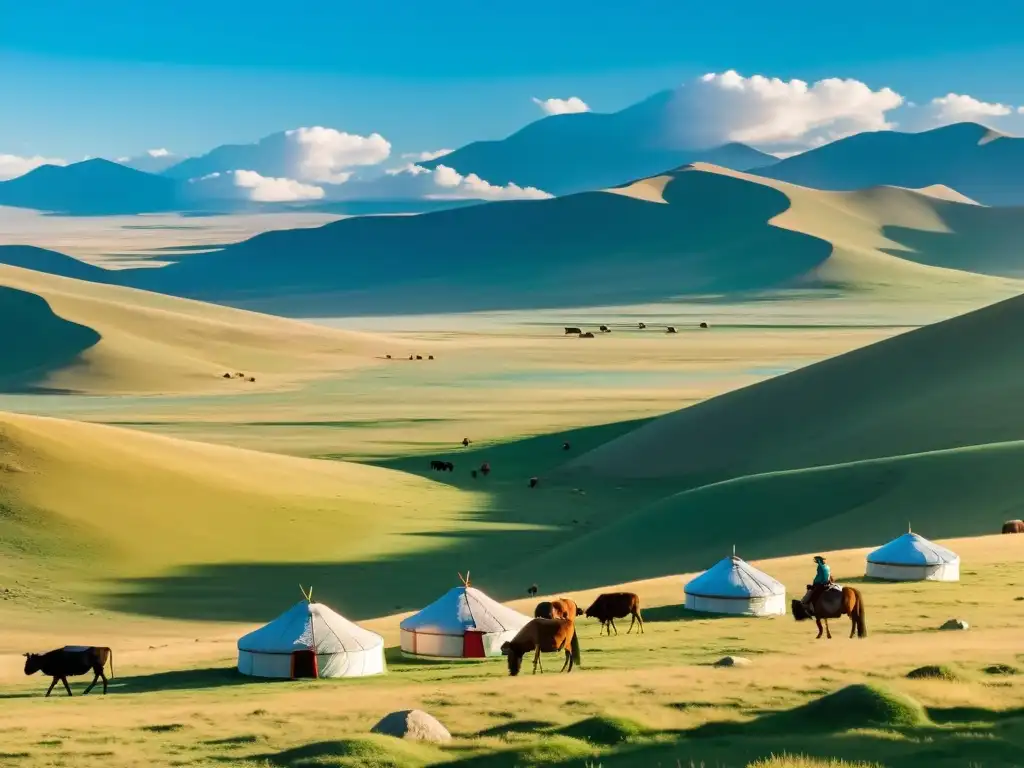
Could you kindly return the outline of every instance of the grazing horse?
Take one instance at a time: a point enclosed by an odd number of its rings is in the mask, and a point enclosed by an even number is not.
[[[813,588],[809,584],[803,601],[794,599],[792,603],[792,611],[795,619],[801,621],[812,617],[816,620],[818,631],[816,639],[821,639],[824,630],[828,640],[832,638],[828,624],[828,619],[836,619],[848,614],[851,621],[850,639],[856,634],[859,639],[867,636],[865,605],[862,594],[856,588],[834,586],[825,590],[811,605],[807,604]]]
[[[640,602],[637,594],[626,592],[601,594],[585,612],[586,617],[599,619],[603,630],[607,629],[609,636],[613,628],[617,636],[617,628],[614,624],[614,619],[631,616],[631,624],[626,634],[631,632],[634,624],[639,624],[639,634],[644,632],[642,616],[640,610]]]
[[[109,658],[111,669],[111,678],[113,678],[113,651],[108,647],[74,646],[68,646],[43,654],[27,653],[24,671],[27,676],[40,671],[53,678],[45,697],[49,697],[58,680],[62,682],[69,696],[73,696],[66,677],[85,674],[91,670],[94,674],[94,678],[83,694],[88,694],[100,679],[103,684],[103,694],[107,693],[108,679],[103,672]]]
[[[1017,519],[1005,521],[1001,530],[1002,534],[1024,533],[1024,521]]]
[[[540,662],[541,652],[553,652],[564,651],[565,661],[561,671],[571,672],[575,664],[580,662],[580,650],[573,619],[569,618],[556,619],[534,618],[523,627],[512,640],[502,644],[501,650],[508,660],[509,675],[515,676],[519,673],[524,655],[531,650],[535,651],[533,672],[535,675]]]

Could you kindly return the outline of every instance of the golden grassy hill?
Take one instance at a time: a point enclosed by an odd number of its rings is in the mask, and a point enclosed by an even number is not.
[[[0,359],[0,386],[8,390],[53,390],[95,394],[206,392],[246,392],[278,387],[328,371],[337,371],[373,364],[388,342],[387,338],[320,327],[289,320],[126,288],[77,280],[9,266],[0,266],[0,317],[9,340]],[[223,372],[242,372],[257,379],[255,383],[221,380]]]

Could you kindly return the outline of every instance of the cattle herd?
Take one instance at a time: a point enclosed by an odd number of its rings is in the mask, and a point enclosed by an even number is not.
[[[573,326],[564,326],[565,335],[575,335],[581,338],[595,338],[595,334],[591,331],[584,331],[582,328]],[[611,333],[612,329],[606,325],[602,324],[598,326],[599,333]],[[672,325],[665,326],[665,332],[669,334],[677,334],[677,328]],[[644,322],[640,322],[636,325],[638,330],[646,330],[647,326]],[[708,329],[709,325],[706,321],[701,321],[698,326],[701,329]]]

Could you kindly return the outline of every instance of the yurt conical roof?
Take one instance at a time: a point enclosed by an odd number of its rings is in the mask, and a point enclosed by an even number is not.
[[[324,604],[302,600],[264,626],[245,635],[238,642],[238,650],[268,653],[283,653],[305,649],[314,650],[319,654],[367,650],[384,645],[382,637],[351,622]]]
[[[520,630],[530,619],[524,615],[497,602],[475,587],[463,585],[451,589],[417,613],[401,622],[400,629],[412,631],[436,631],[445,633],[471,631],[496,633]]]
[[[686,584],[684,590],[687,594],[723,598],[748,598],[767,597],[785,594],[785,587],[775,579],[735,555],[724,558],[709,569]]]
[[[918,534],[909,531],[870,553],[867,557],[867,562],[882,565],[915,566],[936,566],[953,563],[959,561],[959,556],[950,550],[926,539]]]

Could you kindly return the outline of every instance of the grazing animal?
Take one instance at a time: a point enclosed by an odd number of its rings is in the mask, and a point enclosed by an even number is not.
[[[481,466],[479,471],[486,477],[490,473],[491,469],[489,463],[485,462]]]
[[[552,601],[544,601],[536,604],[534,618],[562,619],[571,619],[575,621],[576,617],[583,615],[583,611],[575,602],[568,598],[560,598]]]
[[[1016,519],[1004,522],[1002,529],[1002,534],[1024,533],[1024,520]]]
[[[614,619],[631,616],[631,624],[627,634],[632,630],[634,624],[639,624],[639,633],[644,633],[643,622],[640,609],[640,601],[637,594],[626,592],[601,594],[585,612],[585,616],[589,618],[596,618],[601,622],[602,630],[607,629],[610,636],[612,629],[617,635],[617,628],[614,623]]]
[[[253,383],[256,381],[255,377],[249,377],[248,380],[248,382]]]
[[[642,322],[639,322],[638,324],[638,328],[641,330],[646,329],[646,324]]]
[[[422,355],[416,355],[416,360],[421,360],[423,359]]]
[[[430,469],[434,471],[447,471],[451,472],[454,471],[454,466],[452,462],[437,460],[432,460],[430,463]]]
[[[538,478],[536,477],[531,477],[529,481],[529,486],[532,490],[532,488],[536,488],[538,483]]]
[[[454,464],[451,462],[445,462],[445,470],[449,472],[453,472],[454,470]]]
[[[699,327],[703,329],[707,329],[709,327],[707,322],[703,322],[703,320],[699,325]]]
[[[534,584],[529,587],[527,591],[528,595],[535,597],[538,592],[538,584]]]
[[[507,656],[510,676],[518,675],[524,655],[531,650],[535,651],[533,672],[535,675],[540,662],[540,653],[564,651],[565,661],[561,671],[571,672],[575,664],[580,662],[580,650],[574,622],[571,618],[561,619],[534,618],[523,627],[512,640],[502,644],[501,649],[502,653]]]
[[[235,375],[238,378],[245,378],[245,374],[240,372],[236,372]]]
[[[828,619],[836,619],[848,614],[851,621],[850,639],[856,636],[862,638],[867,636],[865,606],[862,594],[856,588],[834,585],[826,590],[811,603],[808,602],[813,586],[808,585],[804,600],[792,600],[792,611],[795,619],[800,621],[812,618],[816,620],[818,631],[816,639],[820,639],[824,631],[828,640],[832,638],[828,624]]]
[[[470,445],[470,441],[468,437],[467,437],[463,439],[462,443],[463,447],[467,447]]]
[[[675,327],[673,326],[668,326],[666,329],[666,333],[673,334],[677,332]]]
[[[223,376],[223,378],[227,379],[231,379],[232,377],[230,373],[224,373]]]
[[[585,333],[580,333],[579,336],[581,338],[595,338],[594,334],[591,332],[587,332]]]
[[[602,325],[598,327],[601,332],[610,332],[610,330],[607,325]]]
[[[577,327],[565,327],[565,335],[579,334],[582,333],[581,329]]]
[[[414,356],[412,355],[410,355],[409,358],[410,361],[414,360]]]
[[[566,451],[570,450],[570,443],[566,440],[563,444],[562,448],[565,452]]]
[[[434,356],[432,355],[428,355],[428,360],[434,360]]]
[[[392,355],[388,354],[386,355],[386,359],[392,359]]]
[[[94,674],[94,678],[83,694],[88,694],[100,679],[103,684],[103,693],[107,694],[108,680],[104,673],[106,664],[109,658],[111,670],[110,678],[113,679],[113,653],[109,647],[76,646],[68,646],[43,654],[27,653],[24,671],[27,676],[40,671],[53,678],[46,695],[48,698],[58,681],[62,682],[69,696],[73,696],[66,677],[85,674],[91,670]]]

